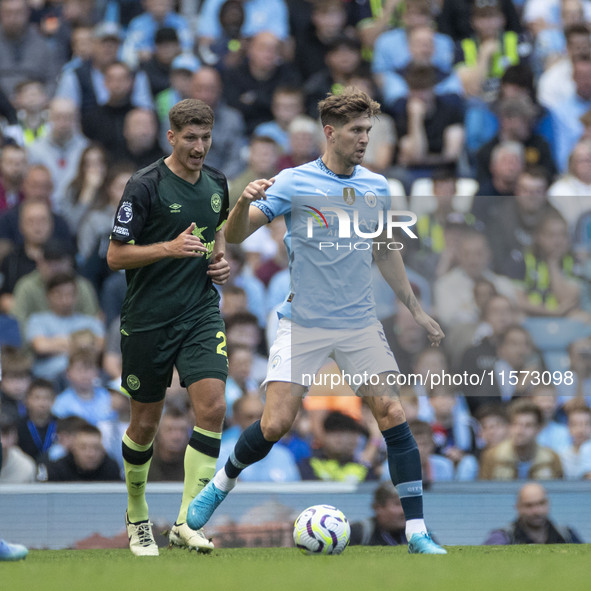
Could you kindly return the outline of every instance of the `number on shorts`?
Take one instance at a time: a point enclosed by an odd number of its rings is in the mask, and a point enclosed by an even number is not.
[[[227,357],[227,353],[225,349],[226,345],[226,336],[224,332],[220,331],[216,334],[216,338],[220,338],[221,340],[219,344],[217,346],[216,352],[221,355]]]

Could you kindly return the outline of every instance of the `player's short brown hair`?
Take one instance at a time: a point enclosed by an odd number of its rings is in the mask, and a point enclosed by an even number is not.
[[[318,109],[322,125],[343,126],[352,120],[365,115],[372,117],[380,114],[380,104],[372,99],[368,94],[356,88],[348,86],[344,88],[342,92],[338,94],[330,94],[318,103]]]
[[[214,123],[214,114],[212,109],[204,102],[198,99],[184,99],[172,107],[169,112],[169,120],[171,129],[177,133],[189,125],[204,126],[212,128]]]

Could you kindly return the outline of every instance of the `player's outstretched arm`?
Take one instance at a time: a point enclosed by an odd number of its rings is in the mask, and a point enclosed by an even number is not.
[[[384,248],[384,236],[380,240],[381,249],[374,244],[374,258],[382,275],[396,294],[397,298],[407,307],[412,314],[416,322],[427,331],[429,340],[432,346],[438,346],[445,335],[439,324],[424,311],[413,292],[407,276],[402,257],[399,251]]]
[[[145,266],[166,258],[194,258],[203,256],[207,249],[198,237],[191,234],[197,225],[193,222],[189,227],[181,232],[174,240],[146,245],[127,244],[114,240],[110,241],[107,257],[107,261],[110,268],[115,271],[125,269],[132,269]]]
[[[262,211],[255,207],[249,207],[253,202],[266,199],[265,191],[274,183],[274,179],[260,179],[250,182],[240,196],[236,204],[230,213],[228,220],[225,226],[225,237],[228,243],[239,243],[243,241],[260,227],[270,221]]]

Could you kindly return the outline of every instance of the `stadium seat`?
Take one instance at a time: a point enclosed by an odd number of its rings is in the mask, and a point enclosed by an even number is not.
[[[397,210],[408,210],[408,204],[404,187],[401,181],[395,178],[387,179],[391,198],[392,196],[392,200],[393,208]]]
[[[535,346],[544,354],[549,353],[566,353],[569,344],[578,339],[591,335],[591,324],[586,324],[574,319],[566,318],[553,318],[532,317],[525,319],[523,326],[529,333]]]
[[[431,178],[422,178],[416,180],[411,187],[410,204],[410,209],[418,215],[422,215],[430,213],[436,209],[436,200],[433,194],[433,182]],[[477,191],[479,186],[476,180],[469,178],[461,178],[457,180],[457,194],[453,201],[454,209],[463,213],[469,212],[472,205],[473,197]]]

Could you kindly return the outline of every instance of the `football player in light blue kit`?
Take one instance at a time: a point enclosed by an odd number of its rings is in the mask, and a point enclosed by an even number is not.
[[[408,426],[393,380],[387,380],[399,370],[376,316],[370,277],[372,257],[400,301],[407,306],[418,324],[427,330],[431,345],[438,346],[444,335],[438,323],[425,313],[414,295],[406,274],[401,255],[387,228],[390,206],[386,179],[360,166],[368,144],[373,117],[379,113],[379,105],[366,94],[348,87],[340,95],[330,95],[318,105],[327,145],[325,152],[318,160],[279,173],[275,179],[254,181],[246,187],[229,217],[226,227],[227,242],[238,243],[278,215],[284,215],[288,231],[285,238],[290,256],[291,292],[279,311],[280,319],[277,335],[270,352],[266,384],[266,398],[263,416],[243,432],[226,464],[190,504],[187,521],[190,528],[201,529],[234,486],[240,471],[266,456],[273,445],[291,428],[308,385],[307,375],[314,375],[330,356],[346,374],[372,376],[380,379],[352,385],[363,398],[374,415],[386,441],[391,478],[400,496],[406,519],[406,534],[410,553],[445,554],[445,550],[430,539],[423,519],[422,478],[418,448]]]

